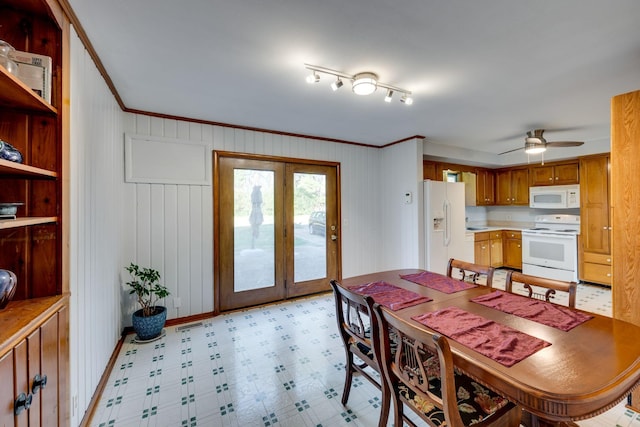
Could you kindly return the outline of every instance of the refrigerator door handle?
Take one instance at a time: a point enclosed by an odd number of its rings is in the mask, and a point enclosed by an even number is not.
[[[451,240],[451,205],[449,201],[445,199],[444,204],[445,221],[444,240],[444,245],[448,247]]]

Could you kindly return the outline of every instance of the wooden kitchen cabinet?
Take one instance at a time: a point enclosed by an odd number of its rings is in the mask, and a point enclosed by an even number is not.
[[[490,238],[490,232],[479,232],[475,233],[474,240],[474,263],[482,265],[491,265]]]
[[[610,158],[608,154],[587,156],[580,159],[580,184],[581,212],[580,255],[579,276],[581,280],[598,283],[610,286],[612,277],[611,244],[611,231],[609,195],[609,170]]]
[[[500,170],[496,172],[496,185],[495,183],[496,192],[495,205],[529,205],[529,168],[523,167],[521,168],[513,168]]]
[[[490,231],[490,240],[489,244],[490,248],[490,265],[493,267],[501,267],[503,264],[503,233],[500,229],[499,231]]]
[[[530,166],[531,186],[560,185],[575,184],[579,183],[579,163],[576,159],[575,161],[554,163],[549,163],[542,165]]]
[[[522,268],[522,237],[520,231],[506,230],[503,231],[504,237],[504,266],[521,270]]]
[[[14,299],[0,312],[0,355],[3,386],[0,395],[0,426],[69,426],[68,367],[68,301],[69,283],[68,250],[69,242],[68,211],[69,178],[67,174],[69,158],[69,99],[68,52],[70,25],[61,5],[55,0],[5,0],[0,3],[0,37],[18,50],[49,56],[52,60],[51,81],[51,103],[47,102],[4,68],[0,66],[0,139],[7,141],[23,154],[23,164],[0,159],[0,202],[21,202],[16,219],[0,219],[0,268],[14,272],[18,278]],[[17,416],[12,416],[15,400],[19,393],[32,394],[32,406]],[[33,393],[34,377],[45,372],[48,379],[46,388]]]
[[[429,161],[425,160],[423,162],[423,179],[426,180],[442,180],[442,174],[438,179],[437,168],[437,163],[433,161]]]
[[[478,206],[495,205],[495,174],[493,171],[486,169],[478,169],[475,171],[476,175],[476,202]]]

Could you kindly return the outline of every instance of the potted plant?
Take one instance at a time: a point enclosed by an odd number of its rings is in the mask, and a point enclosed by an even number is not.
[[[126,269],[132,277],[131,281],[125,283],[131,288],[129,294],[135,294],[138,302],[141,308],[132,314],[132,323],[137,336],[137,341],[147,341],[160,337],[163,328],[166,321],[167,311],[166,307],[157,305],[156,304],[159,299],[167,297],[170,293],[168,288],[159,283],[160,278],[160,274],[156,269],[139,267],[137,264],[131,263]]]

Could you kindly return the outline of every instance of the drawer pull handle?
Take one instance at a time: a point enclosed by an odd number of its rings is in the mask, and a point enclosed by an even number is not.
[[[21,413],[25,410],[27,410],[30,408],[32,400],[32,393],[27,394],[23,393],[19,393],[21,394],[16,398],[14,405],[14,415],[18,416]]]
[[[607,262],[611,262],[611,258],[607,258]]]

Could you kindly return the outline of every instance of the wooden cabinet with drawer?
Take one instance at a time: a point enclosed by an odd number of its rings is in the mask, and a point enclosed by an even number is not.
[[[522,239],[520,231],[506,230],[503,232],[504,236],[504,266],[517,269],[522,269]]]
[[[598,254],[587,252],[583,253],[582,266],[582,275],[581,280],[603,284],[611,286],[612,281],[612,259],[611,255],[605,254]]]
[[[474,261],[476,264],[487,265],[491,265],[490,240],[490,232],[479,232],[475,233],[474,240]]]

